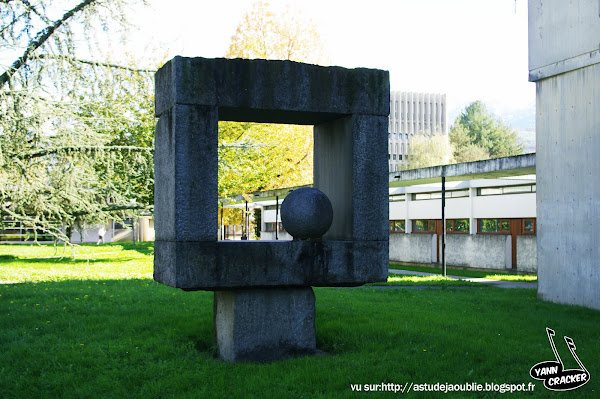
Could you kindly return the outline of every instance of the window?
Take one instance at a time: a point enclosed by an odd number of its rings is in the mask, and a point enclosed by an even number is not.
[[[447,233],[469,233],[470,224],[468,219],[457,219],[455,220],[446,220],[446,229]]]
[[[469,195],[469,190],[467,189],[463,190],[446,191],[446,197],[449,198],[453,198],[468,197]]]
[[[510,234],[510,221],[507,219],[478,219],[478,233],[487,233]]]
[[[268,232],[274,232],[275,230],[276,223],[265,223],[265,231]]]
[[[286,232],[285,228],[283,226],[282,222],[279,222],[278,225],[279,228],[279,232]]]
[[[134,221],[130,218],[126,219],[124,219],[120,222],[115,222],[114,225],[114,230],[118,230],[132,228],[133,222]]]
[[[265,206],[264,209],[266,211],[276,210],[277,206],[275,205],[268,205],[270,206]]]
[[[404,233],[405,231],[405,220],[390,220],[389,223],[389,232],[398,233]]]
[[[435,233],[435,229],[436,225],[435,220],[413,220],[412,223],[412,231],[415,233]]]
[[[413,193],[411,199],[414,200],[420,200],[441,199],[441,196],[442,198],[441,192],[434,192],[430,193]]]
[[[477,195],[480,196],[492,195],[513,194],[527,193],[536,192],[536,184],[529,184],[531,185],[511,186],[500,187],[478,188],[477,191]]]
[[[396,160],[396,154],[393,154],[392,159],[395,160]]]
[[[392,202],[405,201],[406,197],[405,194],[396,194],[394,195],[390,195],[389,197],[389,201]]]
[[[523,226],[522,231],[523,229],[523,234],[536,234],[536,219],[531,218],[533,219],[523,219]]]

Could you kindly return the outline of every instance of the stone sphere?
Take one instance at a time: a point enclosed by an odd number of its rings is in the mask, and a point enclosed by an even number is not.
[[[317,189],[308,187],[304,187],[295,190],[288,194],[281,205],[281,220],[286,231],[297,240],[303,240],[320,239],[328,230],[332,224],[333,216],[333,209],[330,200],[324,193]]]

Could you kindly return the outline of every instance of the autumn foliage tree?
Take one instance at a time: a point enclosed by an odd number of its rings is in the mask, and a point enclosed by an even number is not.
[[[453,162],[453,149],[446,134],[438,134],[433,136],[419,135],[414,135],[410,143],[408,159],[408,168],[413,169],[428,167],[432,166],[448,164]]]
[[[312,183],[313,154],[313,138],[312,127],[292,125],[219,122],[219,195],[224,197],[253,191],[300,185]],[[324,55],[324,47],[314,24],[310,20],[303,18],[300,13],[289,8],[282,12],[276,12],[267,3],[259,2],[254,4],[251,10],[244,16],[232,38],[226,57],[231,58],[286,60],[313,63],[324,63],[326,59]]]

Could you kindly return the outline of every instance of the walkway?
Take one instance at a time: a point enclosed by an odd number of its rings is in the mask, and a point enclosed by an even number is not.
[[[447,275],[448,278],[472,282],[482,283],[501,288],[514,288],[537,289],[538,285],[537,281],[535,282],[523,282],[511,281],[495,280],[484,278],[474,278],[459,276]],[[413,271],[394,269],[389,269],[389,273],[404,275],[431,276],[440,274]]]

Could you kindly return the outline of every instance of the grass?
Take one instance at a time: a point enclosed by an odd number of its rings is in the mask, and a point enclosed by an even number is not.
[[[537,281],[537,276],[533,274],[513,274],[509,272],[496,271],[492,272],[488,271],[472,270],[463,270],[465,269],[447,267],[447,274],[449,275],[473,278],[485,278],[494,280],[515,281],[530,282]],[[396,269],[430,273],[441,274],[441,267],[434,267],[413,265],[397,264],[390,264],[390,269]]]
[[[265,364],[233,364],[215,360],[212,342],[212,294],[208,292],[184,292],[155,283],[152,279],[152,246],[138,244],[136,251],[128,245],[109,245],[89,248],[90,260],[65,258],[35,259],[47,254],[48,248],[0,246],[0,280],[23,281],[19,284],[0,284],[0,398],[80,397],[122,398],[315,398],[398,397],[394,393],[362,394],[351,391],[350,384],[411,383],[535,383],[535,389],[528,397],[548,397],[549,393],[540,382],[529,377],[529,369],[536,363],[554,358],[544,328],[549,327],[556,331],[555,343],[566,367],[577,367],[561,337],[566,334],[576,342],[578,355],[591,374],[590,382],[568,396],[596,398],[600,390],[600,312],[579,307],[554,304],[537,300],[535,290],[486,288],[482,289],[382,289],[371,287],[353,289],[315,288],[317,345],[325,354]],[[453,393],[451,397],[501,397],[497,394]],[[406,397],[429,397],[412,391]],[[118,252],[109,257],[98,252]]]
[[[449,277],[444,277],[440,275],[423,276],[403,275],[390,273],[387,282],[381,282],[369,284],[367,286],[429,286],[446,287],[453,286],[466,287],[470,286],[485,287],[485,284],[454,279]]]

